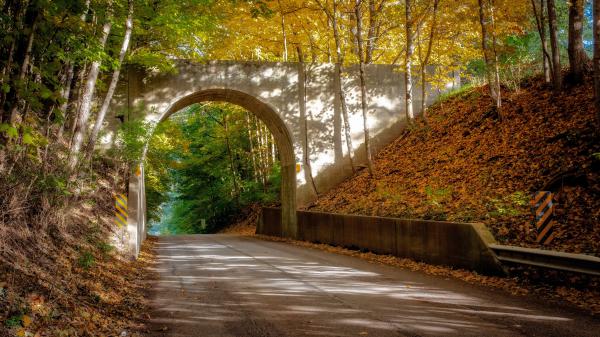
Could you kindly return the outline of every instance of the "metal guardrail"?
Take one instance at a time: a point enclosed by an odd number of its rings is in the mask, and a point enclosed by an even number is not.
[[[552,269],[579,273],[597,276],[600,276],[600,258],[593,256],[581,254],[576,254],[529,248],[489,244],[489,248],[493,251],[501,262],[505,262]]]

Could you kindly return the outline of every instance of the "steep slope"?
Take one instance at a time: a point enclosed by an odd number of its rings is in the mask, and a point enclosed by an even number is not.
[[[592,82],[566,89],[562,94],[555,94],[538,79],[532,79],[518,91],[504,93],[502,120],[498,118],[483,87],[465,90],[440,101],[428,110],[429,124],[419,121],[402,136],[386,147],[377,156],[373,178],[365,170],[320,197],[309,209],[330,212],[472,222],[484,222],[493,232],[499,242],[515,245],[537,247],[529,206],[530,193],[540,190],[550,190],[556,193],[556,239],[545,248],[598,255],[600,251],[600,189],[599,160],[600,143],[595,135]]]
[[[119,253],[117,243],[113,240],[123,231],[114,224],[114,201],[112,194],[124,185],[122,165],[116,165],[114,159],[99,159],[76,184],[67,182],[64,172],[64,152],[57,152],[56,158],[49,163],[46,171],[42,171],[36,162],[18,161],[11,173],[0,169],[0,185],[6,188],[0,196],[0,336],[136,336],[135,331],[141,328],[141,318],[145,308],[146,282],[152,275],[149,270],[152,254],[152,243],[146,244],[140,259],[132,262]]]

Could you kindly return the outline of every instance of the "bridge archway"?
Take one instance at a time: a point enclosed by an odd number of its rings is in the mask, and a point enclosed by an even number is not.
[[[293,140],[290,132],[277,112],[274,107],[249,94],[233,89],[215,88],[200,90],[179,99],[170,106],[160,117],[159,123],[167,119],[173,114],[195,103],[210,102],[225,102],[237,105],[256,115],[262,121],[263,121],[273,136],[279,153],[279,158],[281,166],[281,197],[282,219],[282,236],[294,238],[297,236],[296,215],[296,165]]]
[[[271,63],[263,62],[213,61],[202,63],[181,60],[176,62],[174,72],[156,72],[150,69],[128,68],[126,85],[121,86],[114,108],[126,110],[128,120],[142,120],[155,124],[190,104],[209,101],[224,101],[241,106],[252,112],[264,122],[274,136],[279,150],[282,167],[282,235],[297,238],[296,205],[306,206],[315,200],[317,194],[329,190],[354,173],[348,159],[351,155],[356,163],[365,163],[366,159],[364,148],[364,123],[361,113],[360,90],[357,67],[346,68],[346,76],[340,80],[336,64]],[[394,65],[369,65],[365,70],[368,101],[368,121],[372,147],[374,152],[400,135],[405,125],[405,102],[403,98],[404,78]],[[143,179],[139,182],[134,173],[129,185],[129,212],[128,223],[131,245],[137,253],[145,231],[145,207]],[[343,128],[341,102],[336,91],[339,86],[346,92],[349,128]],[[343,130],[349,131],[352,145],[345,150],[348,144],[342,138]],[[435,90],[429,92],[427,105],[434,101],[439,92]],[[422,105],[417,98],[413,103],[416,112]],[[112,129],[117,130],[121,122],[115,119]],[[296,163],[299,164],[300,173],[296,175]],[[413,92],[416,98],[421,97],[419,92]]]

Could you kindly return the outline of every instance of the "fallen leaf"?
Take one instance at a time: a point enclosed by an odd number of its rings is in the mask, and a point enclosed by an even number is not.
[[[26,315],[25,314],[22,318],[22,323],[24,327],[28,327],[32,322],[32,318],[30,316]]]

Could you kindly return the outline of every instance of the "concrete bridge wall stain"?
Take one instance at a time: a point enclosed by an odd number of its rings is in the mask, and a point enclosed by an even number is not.
[[[264,122],[273,134],[279,150],[282,167],[282,196],[283,216],[288,218],[287,236],[295,237],[297,233],[295,211],[297,207],[308,204],[317,197],[310,186],[305,165],[301,165],[301,171],[296,175],[296,163],[302,164],[304,155],[303,138],[308,140],[309,158],[318,193],[322,193],[337,185],[352,174],[345,143],[340,100],[335,90],[337,78],[335,64],[268,63],[216,61],[205,63],[178,62],[175,73],[160,73],[144,72],[134,69],[127,69],[127,79],[122,83],[116,96],[113,109],[125,111],[129,120],[141,119],[156,124],[191,104],[206,101],[223,101],[240,105],[256,115]],[[368,120],[372,145],[375,152],[402,133],[405,121],[404,76],[393,65],[367,65],[366,70],[366,79],[368,102]],[[347,98],[351,134],[355,163],[365,165],[364,143],[358,69],[350,67],[345,69],[345,75],[342,81]],[[419,88],[415,88],[414,110],[419,114],[421,105]],[[436,99],[438,91],[429,92],[427,105]],[[102,140],[108,143],[112,142],[110,133]],[[116,130],[118,120],[114,119],[112,130]]]

